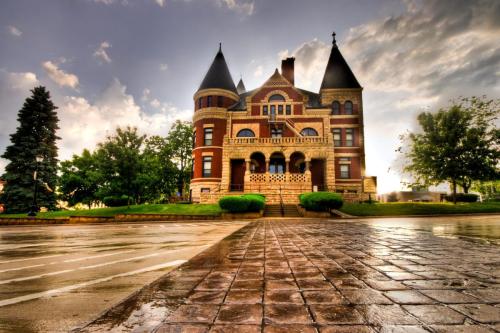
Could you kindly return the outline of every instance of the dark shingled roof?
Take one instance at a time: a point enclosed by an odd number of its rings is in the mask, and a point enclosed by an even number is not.
[[[321,85],[321,89],[328,89],[351,88],[361,88],[361,87],[353,73],[341,53],[338,47],[334,38],[331,52],[325,72],[323,80]]]
[[[246,92],[246,88],[241,78],[237,86],[237,90],[238,94],[241,94]]]
[[[219,50],[212,63],[200,86],[198,90],[208,89],[215,88],[227,90],[237,93],[237,90],[228,68],[228,67],[223,54],[220,47]]]

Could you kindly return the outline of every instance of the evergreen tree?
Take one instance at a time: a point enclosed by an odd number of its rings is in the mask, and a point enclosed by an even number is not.
[[[56,209],[56,195],[54,191],[57,183],[57,153],[56,140],[61,139],[55,135],[58,128],[57,108],[51,101],[49,92],[43,86],[33,88],[31,97],[27,98],[18,114],[19,126],[15,133],[11,135],[11,145],[7,147],[2,157],[10,161],[6,167],[6,171],[2,178],[7,181],[0,199],[5,205],[6,213],[19,213],[28,212],[33,202],[34,192],[34,173],[37,169],[37,200],[38,206],[52,209]],[[42,158],[41,162],[36,161],[37,156]]]

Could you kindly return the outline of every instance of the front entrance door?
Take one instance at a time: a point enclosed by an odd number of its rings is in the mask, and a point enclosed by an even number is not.
[[[324,160],[318,159],[312,159],[311,162],[311,178],[313,189],[315,185],[316,187],[317,185],[318,190],[324,190],[325,179],[324,178]]]
[[[245,164],[245,160],[241,159],[236,159],[238,160],[231,160],[231,179],[230,190],[233,191],[242,191],[244,190],[244,186]]]

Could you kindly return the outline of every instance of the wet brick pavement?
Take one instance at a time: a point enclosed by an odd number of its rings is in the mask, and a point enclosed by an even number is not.
[[[144,332],[235,332],[244,333],[313,332],[328,333],[399,332],[418,333],[422,332],[465,333],[500,332],[500,249],[495,246],[474,243],[456,238],[437,237],[428,232],[391,228],[380,228],[357,222],[342,222],[316,221],[274,221],[252,223],[227,238],[214,247],[197,256],[185,265],[144,289],[84,328],[83,333],[105,330]]]

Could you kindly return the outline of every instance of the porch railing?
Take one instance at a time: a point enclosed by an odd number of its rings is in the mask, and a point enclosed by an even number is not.
[[[235,145],[244,145],[267,144],[279,145],[282,144],[307,144],[311,143],[324,144],[330,144],[328,137],[291,137],[271,138],[267,137],[265,138],[226,138],[225,143]]]

